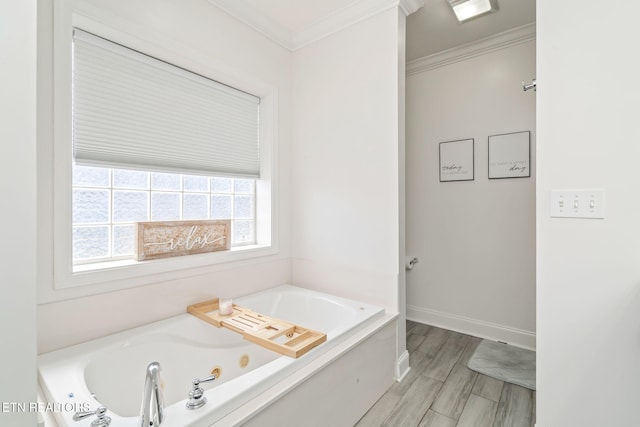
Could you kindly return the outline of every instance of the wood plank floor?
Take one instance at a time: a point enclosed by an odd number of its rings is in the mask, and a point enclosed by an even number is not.
[[[357,427],[533,427],[535,423],[535,392],[523,387],[503,382],[468,369],[467,364],[482,339],[414,322],[407,320],[407,348],[409,352],[411,369],[402,383],[395,383],[357,423]]]

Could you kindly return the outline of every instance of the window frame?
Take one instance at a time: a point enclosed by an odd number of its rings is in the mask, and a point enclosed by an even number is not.
[[[108,285],[109,290],[124,289],[174,279],[178,279],[217,270],[224,264],[277,254],[278,250],[276,219],[276,196],[277,107],[278,97],[277,88],[258,81],[254,78],[228,69],[209,56],[199,54],[197,61],[178,52],[185,52],[177,42],[172,44],[148,41],[157,39],[147,33],[133,34],[109,27],[73,9],[69,0],[56,0],[53,9],[53,204],[53,289],[60,290],[91,285]],[[79,26],[113,41],[205,76],[261,98],[259,130],[260,162],[260,179],[256,180],[255,193],[255,225],[256,245],[236,246],[231,250],[142,262],[127,260],[78,265],[74,268],[72,256],[72,179],[71,98],[72,30],[73,26]]]

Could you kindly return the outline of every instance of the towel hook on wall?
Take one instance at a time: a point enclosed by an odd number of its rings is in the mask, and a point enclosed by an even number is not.
[[[523,81],[522,82],[523,91],[527,91],[531,89],[535,89],[533,90],[536,91],[536,79],[533,79],[531,83],[528,83],[528,84]]]

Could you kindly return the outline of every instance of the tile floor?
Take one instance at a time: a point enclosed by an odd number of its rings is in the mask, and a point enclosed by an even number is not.
[[[411,371],[401,383],[395,383],[357,423],[356,427],[377,427],[382,426],[403,427],[534,427],[535,420],[536,393],[526,388],[497,380],[470,370],[465,366],[482,339],[414,322],[407,320],[407,347],[409,351]]]

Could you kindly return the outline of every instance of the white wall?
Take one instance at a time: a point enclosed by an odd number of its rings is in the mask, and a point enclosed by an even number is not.
[[[398,262],[401,224],[399,214],[401,183],[399,179],[402,130],[400,124],[403,80],[404,18],[398,8],[390,6],[385,10],[292,53],[205,2],[193,0],[178,3],[168,0],[115,1],[73,0],[80,13],[118,31],[149,39],[166,47],[184,46],[189,50],[180,53],[198,59],[215,60],[229,73],[236,71],[278,88],[279,109],[278,184],[278,222],[280,250],[279,255],[224,265],[205,275],[198,270],[188,271],[180,278],[170,277],[161,282],[114,292],[106,283],[102,288],[54,290],[51,278],[51,241],[54,230],[50,215],[53,198],[51,184],[44,180],[40,183],[40,197],[46,206],[39,218],[45,232],[41,238],[39,329],[39,352],[56,349],[183,312],[187,304],[220,294],[239,295],[287,282],[381,305],[393,313],[398,312],[400,299]],[[49,140],[40,140],[39,156],[42,167],[50,170],[52,153]],[[398,352],[404,352],[404,328],[398,334]],[[41,104],[51,104],[51,94],[42,91]],[[41,126],[50,133],[50,123],[44,121]]]
[[[407,275],[407,318],[443,327],[527,347],[535,346],[535,92],[522,92],[521,81],[535,76],[535,41],[532,34],[528,41],[503,43],[500,48],[479,55],[466,45],[456,60],[435,68],[423,64],[439,62],[443,54],[412,63],[407,81],[406,231],[407,255],[419,257],[420,261]],[[532,131],[532,178],[488,180],[488,136],[519,131]],[[475,138],[475,180],[466,182],[439,182],[439,142]],[[456,56],[452,51],[446,53],[448,59]],[[486,40],[477,46],[487,47]],[[507,36],[503,35],[494,40],[502,40]]]
[[[2,96],[0,103],[0,183],[3,210],[0,216],[3,226],[1,235],[0,256],[2,263],[0,269],[0,332],[2,339],[0,347],[0,403],[28,403],[36,401],[36,312],[35,308],[36,294],[36,135],[35,131],[36,107],[36,1],[0,2],[0,92]],[[0,425],[13,426],[32,426],[36,424],[35,413],[13,413],[0,410]]]
[[[293,279],[296,284],[381,305],[393,312],[398,312],[399,193],[398,32],[398,9],[393,8],[369,18],[293,53],[293,156],[292,160],[293,222]]]
[[[72,2],[80,14],[100,24],[180,55],[197,64],[214,64],[217,72],[276,88],[278,101],[278,142],[276,156],[276,204],[278,254],[223,264],[208,269],[205,275],[201,269],[186,270],[151,284],[130,289],[114,291],[110,283],[59,290],[53,286],[52,239],[55,231],[52,219],[54,190],[51,183],[53,162],[51,116],[51,52],[49,48],[52,10],[50,1],[39,4],[44,15],[39,24],[41,35],[45,32],[41,59],[43,89],[38,93],[43,119],[38,118],[41,132],[38,144],[39,168],[42,174],[39,184],[39,200],[41,204],[39,219],[39,296],[38,321],[39,352],[44,352],[184,312],[187,304],[220,295],[237,296],[291,281],[290,214],[290,186],[291,102],[290,97],[291,53],[205,1],[189,0],[178,2],[167,0],[111,1],[80,0]]]
[[[640,382],[640,207],[638,168],[640,145],[638,138],[638,99],[640,92],[635,82],[640,74],[637,52],[639,3],[616,0],[601,4],[576,0],[537,3],[538,65],[538,169],[537,200],[538,374],[537,423],[544,427],[583,426],[637,426],[639,422]],[[553,189],[584,189],[599,188],[606,190],[606,218],[602,220],[554,219],[549,217],[549,192]]]

